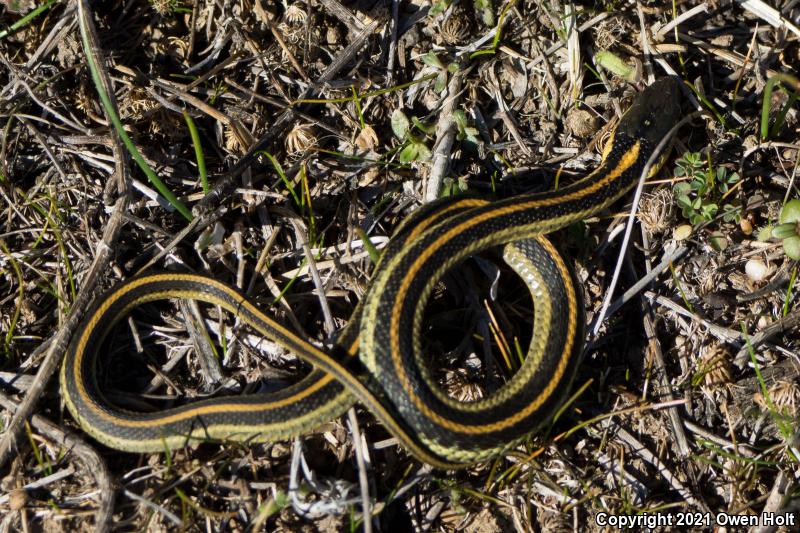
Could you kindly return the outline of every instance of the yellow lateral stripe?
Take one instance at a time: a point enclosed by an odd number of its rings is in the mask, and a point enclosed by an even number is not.
[[[490,202],[486,200],[470,198],[461,200],[448,205],[436,212],[437,217],[431,217],[416,226],[409,234],[406,241],[410,242],[414,240],[429,227],[434,223],[438,223],[445,215],[457,209],[465,207],[480,207],[489,204]]]
[[[119,291],[112,294],[97,311],[84,331],[78,346],[73,367],[73,379],[84,402],[96,416],[120,426],[129,427],[151,427],[155,422],[146,420],[133,420],[116,416],[104,410],[95,408],[86,391],[85,386],[80,370],[88,337],[99,318],[116,301],[133,290],[141,290],[142,285],[177,280],[187,282],[211,284],[211,279],[189,275],[157,274],[131,283]],[[183,421],[202,415],[229,412],[253,412],[280,408],[303,400],[329,383],[334,379],[331,375],[325,375],[315,383],[294,395],[281,400],[252,405],[224,403],[194,408],[180,413],[160,418],[157,422],[163,424]],[[237,298],[258,316],[265,318],[269,326],[311,349],[318,352],[315,346],[303,342],[280,325],[267,318],[255,307],[225,285],[217,282],[214,287]],[[209,299],[209,303],[219,304],[231,312],[236,313],[225,301]],[[247,321],[253,328],[258,326]]]
[[[408,289],[424,263],[439,249],[454,236],[466,232],[470,227],[483,223],[488,219],[546,206],[555,205],[589,195],[617,179],[638,160],[640,144],[638,140],[631,149],[623,155],[615,168],[591,186],[577,191],[567,196],[538,199],[518,204],[513,204],[486,212],[449,229],[423,250],[405,273],[395,299],[391,314],[390,331],[390,344],[393,367],[414,405],[427,417],[449,430],[467,434],[479,434],[491,431],[499,431],[515,424],[539,408],[549,397],[554,387],[553,383],[557,383],[563,374],[569,354],[562,353],[557,370],[556,379],[530,404],[526,408],[492,424],[470,425],[454,422],[431,411],[413,391],[407,371],[401,361],[399,341],[399,317],[403,306],[406,302]],[[573,341],[575,327],[574,320],[570,320],[568,340]]]
[[[583,180],[561,191],[527,195],[494,203],[478,198],[457,198],[438,201],[402,222],[378,266],[371,286],[340,336],[338,349],[330,352],[311,343],[270,317],[234,289],[203,275],[163,273],[134,278],[105,296],[78,329],[60,371],[61,389],[68,410],[89,435],[109,446],[126,451],[155,452],[210,438],[262,442],[297,435],[338,415],[358,400],[413,456],[438,468],[456,468],[501,453],[551,417],[573,377],[583,332],[581,298],[569,265],[544,235],[602,209],[628,191],[635,182],[632,170],[649,158],[654,147],[680,114],[678,82],[666,78],[645,90],[613,129],[600,166]],[[316,368],[311,375],[280,393],[258,395],[249,399],[221,397],[155,413],[136,413],[114,407],[105,397],[95,374],[103,339],[120,319],[142,303],[169,298],[200,300],[225,309],[265,338],[270,339]],[[424,366],[421,339],[424,308],[438,280],[459,261],[483,249],[505,243],[503,257],[530,290],[536,312],[529,354],[519,371],[499,391],[467,405],[446,396]],[[511,245],[532,238],[538,245]],[[360,357],[360,367],[353,366],[353,356]]]

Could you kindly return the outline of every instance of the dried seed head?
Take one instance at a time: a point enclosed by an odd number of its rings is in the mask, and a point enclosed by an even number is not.
[[[461,43],[469,37],[470,29],[469,21],[464,12],[458,9],[442,23],[440,32],[437,40],[445,44],[452,45]]]
[[[371,151],[376,147],[379,141],[376,133],[370,125],[366,125],[359,133],[355,140],[356,146],[362,151]]]
[[[187,57],[189,45],[188,41],[180,37],[172,36],[168,38],[169,47],[168,54],[181,60]]]
[[[292,155],[303,152],[315,144],[317,140],[314,134],[314,130],[312,124],[296,124],[293,128],[286,136],[285,141],[285,145],[288,153]]]
[[[126,118],[129,117],[138,120],[147,112],[155,108],[157,104],[147,92],[144,88],[134,86],[123,98],[123,104],[121,107],[121,115]]]
[[[467,378],[462,369],[448,370],[445,375],[445,390],[449,397],[453,398],[460,402],[473,402],[481,399],[485,396],[481,387]]]
[[[226,126],[224,129],[224,142],[226,150],[230,152],[237,153],[241,151],[242,145],[239,138],[236,134],[231,127]]]
[[[277,25],[277,30],[285,43],[288,45],[296,45],[301,39],[303,30],[301,26],[292,25],[282,22]],[[294,50],[292,50],[293,54]]]
[[[326,32],[326,41],[329,45],[333,45],[338,44],[341,39],[341,33],[338,27],[332,25],[327,27]]]
[[[162,16],[167,16],[171,15],[177,6],[176,0],[151,0],[151,4],[157,13]]]
[[[286,8],[284,15],[284,20],[290,24],[296,25],[301,24],[305,22],[307,18],[307,14],[305,10],[301,7],[302,3],[297,3],[291,5]]]
[[[652,235],[658,234],[662,233],[671,227],[675,217],[674,201],[672,192],[666,188],[662,188],[653,193],[643,196],[640,206],[639,213],[639,218],[647,231]]]
[[[769,398],[774,406],[780,412],[791,417],[796,417],[798,413],[798,406],[800,403],[800,387],[796,382],[789,380],[781,380],[772,385],[768,390]],[[760,407],[765,410],[770,408],[770,403],[765,399],[761,393],[755,393],[752,400]]]
[[[710,345],[705,347],[702,354],[697,363],[698,371],[703,375],[703,382],[706,387],[712,387],[727,384],[732,382],[732,376],[730,354],[726,346],[715,342]]]

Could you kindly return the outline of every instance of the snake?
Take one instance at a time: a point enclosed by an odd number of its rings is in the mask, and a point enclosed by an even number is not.
[[[300,436],[344,413],[358,401],[414,456],[436,468],[453,469],[488,460],[504,453],[552,420],[566,399],[582,353],[585,329],[583,294],[572,269],[546,235],[602,211],[629,192],[645,172],[648,159],[658,157],[651,174],[655,174],[669,150],[655,151],[680,117],[680,80],[665,76],[643,89],[610,132],[599,164],[583,178],[563,188],[495,200],[467,195],[446,197],[424,205],[401,223],[382,253],[365,294],[332,346],[317,346],[270,317],[237,290],[213,278],[192,273],[150,272],[124,281],[97,299],[72,337],[60,371],[60,387],[67,409],[86,433],[107,447],[126,452],[158,452],[208,441],[270,442]],[[104,341],[117,323],[143,303],[172,299],[190,299],[217,305],[262,336],[278,344],[313,367],[304,378],[275,392],[212,397],[153,412],[141,412],[119,407],[107,398],[98,381],[98,368],[105,360]],[[446,272],[472,255],[501,246],[503,258],[527,288],[533,302],[532,334],[527,354],[516,373],[492,393],[473,401],[460,402],[443,391],[433,376],[421,342],[425,307],[436,285]]]

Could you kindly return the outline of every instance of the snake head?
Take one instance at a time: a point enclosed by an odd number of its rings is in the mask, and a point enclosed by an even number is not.
[[[680,81],[674,77],[667,77],[658,80],[642,91],[621,119],[615,131],[615,136],[625,135],[629,138],[646,140],[651,147],[656,147],[678,121],[680,117],[680,98],[681,92]]]

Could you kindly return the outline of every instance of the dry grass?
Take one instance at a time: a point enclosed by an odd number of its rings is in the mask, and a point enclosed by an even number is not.
[[[78,3],[61,1],[0,39],[0,337],[1,427],[8,428],[15,407],[25,396],[35,415],[0,468],[0,530],[80,530],[110,527],[122,530],[351,531],[363,528],[363,490],[370,494],[370,530],[432,530],[481,532],[595,530],[600,514],[672,516],[674,531],[681,512],[757,517],[787,510],[798,524],[798,409],[800,402],[797,267],[776,239],[758,241],[759,230],[776,222],[783,202],[796,196],[800,124],[793,96],[800,89],[791,78],[769,96],[770,137],[762,139],[760,125],[766,81],[800,65],[797,2],[778,3],[773,26],[738,3],[599,3],[591,7],[527,0],[360,2],[191,2],[160,0],[86,5],[84,15],[96,25],[97,47],[124,128],[156,175],[189,208],[205,196],[185,111],[195,122],[211,184],[232,180],[216,210],[190,224],[165,201],[116,139],[92,80],[78,30]],[[54,373],[65,343],[93,295],[146,267],[200,271],[239,287],[284,322],[319,342],[345,323],[368,283],[371,266],[357,230],[362,229],[379,248],[404,217],[430,198],[464,191],[505,196],[550,188],[583,175],[596,164],[609,121],[625,107],[635,87],[674,71],[693,89],[684,111],[706,110],[679,133],[674,152],[646,192],[616,295],[650,274],[650,282],[603,322],[578,373],[574,390],[588,384],[554,426],[503,458],[456,473],[431,470],[415,461],[365,412],[356,408],[357,419],[333,421],[301,438],[308,472],[292,482],[290,463],[298,444],[213,444],[150,455],[119,454],[76,434],[77,426],[60,405]],[[145,307],[109,343],[103,379],[114,401],[131,406],[164,404],[164,397],[259,390],[291,383],[309,369],[279,348],[254,338],[211,308]],[[440,283],[428,312],[426,340],[448,393],[467,401],[486,393],[507,375],[490,334],[489,307],[508,345],[525,344],[531,311],[511,275],[502,270],[499,300],[485,303],[496,267],[472,261]],[[618,255],[618,228],[632,207],[622,204],[588,222],[553,237],[572,259],[585,286],[587,317],[596,319]],[[701,154],[692,170],[708,190],[687,192],[694,206],[681,211],[672,189],[686,180],[687,153]],[[206,360],[185,326],[198,312],[220,357]],[[391,130],[398,109],[420,121],[412,139],[399,140]],[[0,27],[10,26],[32,7],[8,2]],[[308,240],[324,291],[315,289],[301,241]],[[475,371],[475,360],[496,356],[500,370],[487,376]],[[352,436],[356,428],[366,445],[358,462]],[[695,224],[688,239],[675,241],[677,227]],[[331,321],[321,312],[320,291],[331,308]],[[284,175],[268,160],[255,150],[271,153]],[[6,431],[0,454],[10,450]]]

